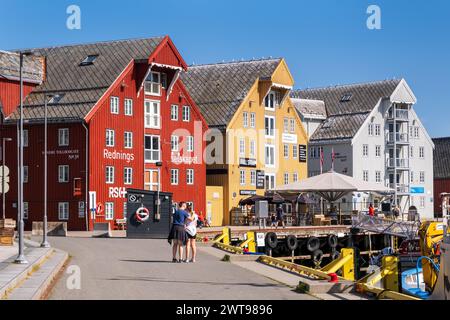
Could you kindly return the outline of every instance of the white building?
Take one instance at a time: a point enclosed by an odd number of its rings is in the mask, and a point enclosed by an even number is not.
[[[377,183],[383,183],[395,189],[396,193],[394,204],[398,204],[403,212],[407,213],[410,207],[416,207],[422,219],[434,218],[433,189],[433,154],[434,144],[414,110],[417,99],[405,80],[401,79],[332,87],[294,91],[291,95],[299,106],[303,101],[310,106],[310,100],[324,101],[327,117],[311,136],[309,147],[308,176],[320,174],[320,150],[323,149],[324,157],[323,171],[331,170],[331,156],[333,148],[335,153],[334,169],[337,172],[349,175],[359,179]],[[350,210],[367,208],[369,202],[377,202],[366,194],[357,193],[342,200]],[[300,106],[296,110],[303,110]]]

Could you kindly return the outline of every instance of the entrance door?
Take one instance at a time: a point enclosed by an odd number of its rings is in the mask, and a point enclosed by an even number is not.
[[[145,170],[145,177],[144,181],[145,181],[144,189],[147,191],[158,191],[159,175],[159,174],[158,170]]]

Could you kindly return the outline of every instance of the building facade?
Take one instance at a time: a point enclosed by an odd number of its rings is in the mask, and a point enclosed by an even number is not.
[[[332,153],[334,150],[334,171],[349,175],[361,180],[382,184],[391,187],[395,192],[393,203],[398,205],[405,214],[412,207],[416,207],[422,218],[434,218],[433,171],[433,154],[434,144],[414,110],[416,98],[406,81],[402,79],[361,84],[295,91],[293,97],[299,99],[317,100],[324,101],[327,112],[327,117],[311,137],[309,152],[309,176],[320,174],[321,168],[320,154],[323,149],[324,159],[323,172],[331,169]],[[356,210],[367,209],[368,204],[376,201],[367,194],[358,193],[343,199],[348,210]]]
[[[175,201],[188,201],[199,214],[205,213],[205,166],[202,156],[204,145],[203,135],[208,126],[178,76],[187,66],[169,37],[119,41],[32,50],[34,54],[45,58],[46,80],[29,94],[25,102],[25,183],[24,192],[26,227],[30,230],[32,221],[42,221],[44,176],[43,172],[44,154],[44,101],[48,101],[48,178],[49,188],[48,205],[49,221],[67,221],[69,230],[92,230],[94,222],[109,222],[113,228],[127,215],[126,208],[126,188],[171,192]],[[16,124],[20,114],[15,110],[2,124],[5,135],[14,139],[7,150],[6,162],[13,168],[17,167],[16,136]],[[17,209],[17,174],[11,173],[11,189],[7,196],[7,215],[15,217]]]
[[[210,151],[211,159],[207,166],[207,186],[221,186],[223,190],[224,217],[223,225],[234,223],[235,213],[240,211],[239,201],[253,195],[264,195],[265,191],[273,189],[277,185],[288,184],[305,178],[307,173],[307,158],[306,154],[308,138],[300,119],[289,97],[294,81],[284,59],[259,60],[192,66],[187,72],[183,73],[182,78],[191,94],[204,115],[211,130],[209,137],[210,143],[207,148],[207,155]]]
[[[436,217],[442,217],[442,212],[441,193],[450,193],[450,137],[444,137],[442,138],[434,138],[433,143],[435,144],[434,157],[434,194],[435,202],[434,211]]]

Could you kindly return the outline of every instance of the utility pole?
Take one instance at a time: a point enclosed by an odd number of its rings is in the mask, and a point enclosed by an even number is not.
[[[44,94],[44,113],[45,111],[44,120],[44,207],[43,230],[43,239],[41,245],[41,247],[45,248],[49,248],[50,246],[47,235],[48,231],[48,172],[48,103],[48,99],[53,97],[53,95]]]

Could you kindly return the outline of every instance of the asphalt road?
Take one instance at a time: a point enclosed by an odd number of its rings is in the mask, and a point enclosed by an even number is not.
[[[279,299],[315,299],[311,296],[296,293],[291,288],[228,262],[221,262],[217,257],[200,251],[197,264],[171,264],[171,250],[166,240],[133,240],[116,238],[108,239],[78,238],[50,238],[51,244],[55,247],[67,251],[71,257],[69,266],[78,266],[81,273],[81,289],[68,289],[67,282],[69,275],[66,270],[58,281],[50,294],[49,299],[58,300],[108,300],[115,299],[124,300],[131,299],[151,300],[155,299],[168,300],[211,300],[222,299],[226,300],[255,299],[262,300]]]

